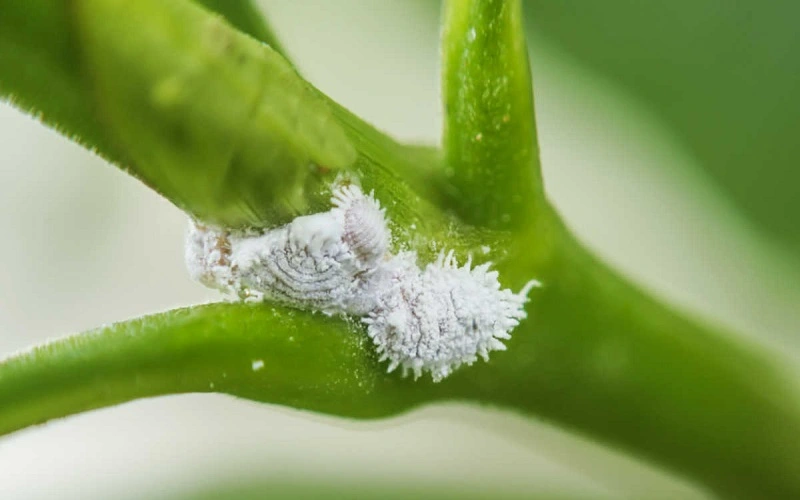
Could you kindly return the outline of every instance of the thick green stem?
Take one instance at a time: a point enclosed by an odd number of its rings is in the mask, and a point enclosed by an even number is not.
[[[644,294],[586,252],[564,232],[549,264],[527,272],[513,268],[503,272],[534,273],[542,279],[545,287],[531,298],[527,328],[515,334],[509,345],[508,359],[498,358],[497,363],[518,363],[492,373],[493,385],[483,392],[482,397],[522,408],[684,474],[723,496],[741,498],[797,498],[800,494],[800,383],[789,359],[732,333],[688,319]],[[475,372],[476,385],[483,379]]]
[[[689,477],[724,496],[793,498],[800,494],[800,414],[798,386],[777,355],[681,317],[646,296],[594,260],[564,232],[557,255],[546,267],[531,268],[528,264],[507,265],[500,272],[541,276],[546,286],[532,293],[528,318],[514,332],[507,352],[494,354],[491,361],[460,370],[439,384],[386,374],[362,328],[318,315],[264,305],[218,304],[151,316],[45,346],[0,363],[0,434],[88,409],[144,397],[181,392],[221,392],[251,399],[353,418],[386,417],[429,401],[460,400],[497,405],[535,415],[622,448]]]
[[[443,143],[447,170],[460,215],[469,222],[493,228],[512,229],[535,223],[544,204],[528,57],[523,27],[521,0],[451,0],[445,2],[442,38],[444,115]]]

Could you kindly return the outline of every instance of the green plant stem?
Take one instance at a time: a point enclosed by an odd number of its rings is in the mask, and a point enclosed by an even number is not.
[[[359,417],[373,417],[391,414],[403,407],[395,391],[386,391],[382,397],[374,389],[384,370],[377,369],[370,347],[362,336],[354,335],[343,322],[332,328],[328,317],[263,305],[217,304],[185,309],[138,319],[46,345],[2,363],[0,379],[0,430],[3,434],[57,417],[143,397],[184,392],[226,392],[265,401],[337,414],[355,413]],[[253,362],[264,362],[263,368],[254,371]]]
[[[540,170],[529,65],[523,25],[522,5],[520,0],[451,0],[444,3],[442,39],[442,87],[444,102],[444,119],[443,144],[447,173],[451,176],[452,196],[461,217],[471,223],[498,229],[515,229],[536,223],[539,213],[543,212],[545,201]]]
[[[497,385],[482,393],[484,397],[521,408],[677,471],[727,498],[793,498],[800,494],[800,386],[795,372],[780,354],[747,341],[730,332],[689,319],[644,294],[594,258],[567,234],[563,232],[552,260],[539,273],[546,287],[533,297],[529,312],[529,326],[514,336],[508,349],[527,353],[529,360],[491,375]]]
[[[500,405],[564,425],[685,474],[717,492],[734,497],[800,498],[800,414],[797,381],[782,368],[781,358],[713,327],[697,325],[644,295],[589,255],[565,230],[542,196],[529,78],[519,27],[520,1],[474,0],[448,4],[445,50],[446,152],[399,145],[307,85],[275,52],[234,31],[192,3],[173,0],[76,0],[68,4],[54,0],[0,1],[0,91],[29,111],[37,112],[132,171],[192,213],[232,224],[279,222],[261,183],[272,174],[262,168],[292,169],[307,161],[354,172],[384,202],[397,240],[418,250],[422,261],[429,261],[433,242],[466,253],[488,244],[504,285],[517,289],[533,277],[545,284],[531,293],[528,318],[514,332],[508,350],[436,384],[384,374],[362,329],[339,320],[266,305],[220,304],[164,313],[49,344],[0,363],[0,434],[55,418],[144,397],[184,392],[215,392],[354,418],[382,418],[427,402],[455,399]],[[187,87],[211,101],[207,106],[173,107]],[[325,194],[304,182],[306,207],[290,207],[298,211],[324,204]],[[450,207],[480,228],[470,227],[446,213]],[[171,78],[198,69],[197,80],[176,81]],[[247,64],[234,70],[230,56],[240,55]],[[514,229],[513,238],[486,229]],[[267,106],[263,120],[256,119],[260,104]],[[470,27],[483,27],[470,42]],[[341,160],[325,165],[328,154]],[[497,83],[507,71],[508,83]],[[242,89],[242,102],[232,99]]]
[[[564,232],[557,258],[543,268],[508,267],[501,272],[536,273],[548,284],[531,294],[528,319],[515,331],[507,351],[459,372],[437,385],[424,378],[415,382],[384,371],[361,328],[321,316],[264,305],[218,304],[147,317],[53,343],[0,363],[0,432],[4,433],[77,412],[149,396],[185,392],[221,392],[251,399],[353,418],[387,417],[430,401],[459,400],[498,405],[541,417],[621,448],[687,476],[724,496],[792,498],[800,492],[800,461],[798,386],[774,354],[737,340],[734,336],[691,322],[650,299],[590,257]],[[254,360],[265,363],[261,370],[253,370]]]

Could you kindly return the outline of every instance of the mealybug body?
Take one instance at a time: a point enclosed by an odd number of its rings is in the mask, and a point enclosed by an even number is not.
[[[524,305],[533,280],[517,294],[500,287],[498,273],[485,264],[472,268],[469,262],[459,268],[451,253],[420,270],[414,252],[389,253],[391,236],[383,211],[373,196],[364,194],[355,184],[335,186],[331,211],[299,217],[286,225],[257,235],[237,234],[193,223],[187,243],[187,264],[193,277],[207,285],[245,297],[278,301],[297,308],[360,317],[383,360],[389,360],[389,372],[400,367],[418,377],[425,371],[430,372],[434,381],[441,380],[462,364],[471,364],[480,356],[487,360],[490,351],[506,349],[502,342],[525,315]]]

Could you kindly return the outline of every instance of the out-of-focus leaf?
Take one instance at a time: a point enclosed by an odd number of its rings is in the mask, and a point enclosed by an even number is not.
[[[68,21],[71,15],[68,2],[53,0],[32,0],[26,1],[0,0],[0,97],[10,100],[13,104],[38,117],[48,125],[118,165],[126,165],[122,152],[112,144],[96,117],[90,90],[83,82],[77,41]]]
[[[275,51],[288,60],[287,54],[271,27],[258,8],[251,0],[193,0],[209,9],[220,14],[233,26],[243,32],[267,44]]]
[[[0,1],[0,96],[41,117],[44,121],[131,172],[185,210],[202,219],[232,226],[278,223],[309,209],[306,204],[322,196],[320,186],[325,173],[353,165],[358,156],[323,96],[302,79],[279,54],[191,2],[179,0],[152,1],[86,0],[63,2],[58,0]]]
[[[365,188],[394,203],[384,208],[396,223],[415,227],[420,238],[453,230],[453,218],[427,202],[444,200],[441,155],[433,149],[402,146],[374,129],[306,83],[276,52],[227,25],[218,17],[184,0],[82,0],[67,4],[58,0],[0,1],[0,94],[133,174],[195,217],[229,226],[280,224],[299,213],[327,209],[329,196],[325,188],[337,171],[346,169],[359,176]],[[481,247],[478,239],[450,240],[455,249]],[[423,255],[434,250],[425,244]]]
[[[257,224],[267,221],[283,221],[307,210],[307,197],[318,194],[322,180],[318,168],[339,169],[353,164],[357,154],[328,106],[278,53],[237,31],[191,2],[168,0],[80,0],[73,8],[75,35],[80,42],[86,79],[98,108],[100,119],[135,166],[135,172],[169,199],[202,220],[227,225]]]
[[[633,0],[567,1],[531,0],[525,4],[529,28],[556,42],[581,61],[620,83],[650,107],[673,128],[706,170],[756,225],[775,238],[800,248],[800,109],[800,2],[793,0],[756,1],[682,0],[663,2],[642,2]]]

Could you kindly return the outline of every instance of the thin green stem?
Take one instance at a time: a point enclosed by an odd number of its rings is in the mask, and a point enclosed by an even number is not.
[[[327,317],[264,305],[218,304],[185,309],[146,317],[51,343],[0,364],[0,434],[67,415],[143,397],[186,392],[225,392],[263,401],[354,417],[377,417],[394,413],[405,406],[397,391],[376,391],[379,384],[399,385],[403,382],[391,381],[378,367],[368,343],[342,322],[332,323]]]
[[[452,187],[452,195],[461,216],[469,222],[493,228],[516,229],[533,224],[544,207],[544,201],[529,67],[520,0],[452,0],[445,2],[442,38],[442,79],[445,115],[443,141],[447,170]]]

